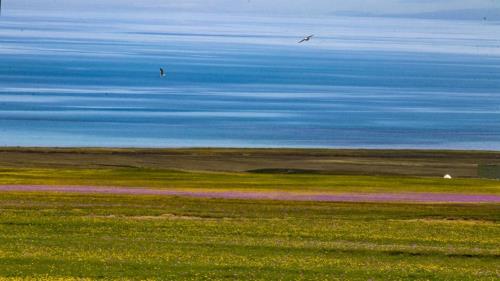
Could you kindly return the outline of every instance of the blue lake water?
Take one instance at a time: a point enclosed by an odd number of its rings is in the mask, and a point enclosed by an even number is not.
[[[494,22],[416,20],[373,18],[305,18],[194,14],[154,15],[150,13],[90,14],[43,13],[30,11],[4,11],[0,19],[0,146],[83,146],[162,147],[222,146],[239,147],[320,147],[500,149],[500,25]],[[313,33],[317,36],[307,44],[296,44],[301,37]],[[159,78],[159,67],[165,68],[167,77]]]

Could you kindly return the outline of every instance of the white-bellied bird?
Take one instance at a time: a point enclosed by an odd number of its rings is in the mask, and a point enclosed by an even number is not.
[[[163,68],[160,68],[160,77],[164,77],[165,76],[165,72]]]
[[[315,35],[310,35],[306,37],[299,41],[298,43],[302,43],[306,41],[308,41]]]

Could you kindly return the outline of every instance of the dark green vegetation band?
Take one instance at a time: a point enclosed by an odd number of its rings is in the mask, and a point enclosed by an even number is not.
[[[500,179],[500,165],[480,165],[478,169],[478,176],[482,178],[496,179]]]
[[[478,172],[478,166],[487,165],[500,165],[500,152],[474,151],[393,150],[347,150],[325,149],[220,149],[203,148],[193,149],[115,149],[79,148],[0,148],[0,167],[25,168],[98,168],[148,168],[152,169],[239,172],[251,171],[264,172],[333,174],[340,175],[386,175],[409,176],[424,176],[441,177],[446,174],[450,174],[454,177],[476,177],[481,176]]]

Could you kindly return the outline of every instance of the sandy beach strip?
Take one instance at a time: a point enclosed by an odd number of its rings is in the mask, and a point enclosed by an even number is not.
[[[271,200],[296,201],[337,202],[411,202],[434,203],[500,203],[500,195],[482,194],[435,193],[325,193],[308,193],[277,191],[222,191],[162,189],[111,187],[81,186],[47,186],[25,185],[0,185],[0,192],[54,192],[65,193],[98,194],[137,195],[182,196],[186,197],[205,198],[232,199]]]

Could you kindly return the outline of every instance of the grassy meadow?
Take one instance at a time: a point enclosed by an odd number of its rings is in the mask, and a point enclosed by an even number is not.
[[[150,187],[164,189],[190,189],[264,191],[324,192],[427,192],[487,194],[500,194],[500,181],[494,180],[467,178],[448,180],[438,177],[369,176],[361,175],[288,174],[270,174],[231,172],[185,171],[133,168],[95,169],[35,168],[0,168],[0,185],[76,185],[138,187]]]
[[[137,196],[125,195],[4,192],[0,192],[0,280],[366,280],[500,280],[500,204],[332,203],[207,199],[166,196]],[[325,192],[439,192],[500,195],[500,181],[477,178],[476,170],[479,164],[497,164],[499,153],[436,152],[434,159],[431,152],[406,152],[301,150],[158,150],[4,149],[0,154],[0,185],[82,185],[169,189]],[[443,179],[441,173],[455,169],[460,177],[450,180]]]
[[[498,280],[500,273],[499,225],[500,205],[431,205],[328,203],[200,199],[174,197],[46,194],[27,193],[7,193],[0,196],[0,280],[236,280]]]

